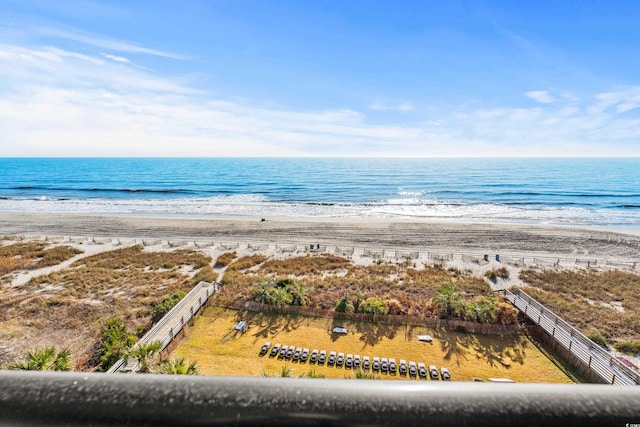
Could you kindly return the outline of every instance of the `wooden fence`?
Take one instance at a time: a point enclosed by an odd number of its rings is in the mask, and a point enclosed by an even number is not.
[[[257,302],[239,300],[228,305],[229,308],[254,312],[259,312],[300,315],[358,321],[367,321],[398,325],[403,324],[415,325],[474,333],[493,335],[512,335],[522,333],[522,328],[518,325],[507,325],[485,324],[452,319],[442,319],[432,316],[385,315],[377,315],[366,313],[344,313],[333,310],[309,307],[284,305],[279,306],[264,304]]]

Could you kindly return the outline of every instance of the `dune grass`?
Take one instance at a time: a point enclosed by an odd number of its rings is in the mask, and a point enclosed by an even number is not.
[[[78,260],[68,267],[53,273],[36,277],[20,287],[0,289],[0,339],[7,347],[7,352],[0,352],[0,368],[17,355],[33,347],[56,345],[61,342],[71,348],[76,370],[91,370],[98,364],[93,354],[96,348],[100,329],[107,320],[117,315],[124,319],[129,330],[146,330],[151,324],[151,304],[178,292],[188,292],[198,281],[216,278],[217,274],[211,268],[211,258],[201,253],[190,250],[178,250],[170,252],[147,252],[140,245],[101,253]]]
[[[323,375],[327,378],[354,378],[354,371],[348,369],[297,363],[259,356],[259,349],[265,341],[315,349],[381,357],[394,357],[398,363],[401,358],[449,368],[454,380],[470,381],[474,378],[507,377],[519,382],[569,383],[570,379],[559,369],[525,336],[495,336],[467,334],[441,330],[434,330],[419,326],[402,326],[365,322],[344,321],[337,319],[244,312],[209,306],[187,332],[181,343],[173,352],[172,357],[183,357],[197,362],[202,374],[240,376],[278,375],[284,365],[290,367],[292,376],[298,376],[314,369],[317,375]],[[232,330],[233,325],[240,320],[248,321],[249,326],[246,332],[241,334]],[[331,329],[336,325],[345,326],[350,332],[346,335],[331,334]],[[418,334],[431,334],[435,341],[431,344],[417,341]],[[382,374],[382,379],[404,379],[404,377]]]
[[[530,286],[523,290],[587,335],[598,331],[610,342],[618,342],[637,339],[640,334],[640,293],[640,275],[623,271],[565,270],[560,271],[552,270],[527,269],[520,272],[520,278]],[[612,303],[622,307],[623,311],[617,310]]]
[[[0,246],[0,277],[18,270],[29,270],[42,268],[59,264],[83,252],[82,251],[68,246],[56,246],[52,247],[48,242],[19,242],[13,244]]]

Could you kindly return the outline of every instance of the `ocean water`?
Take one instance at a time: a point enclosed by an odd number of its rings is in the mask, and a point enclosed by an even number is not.
[[[485,222],[504,222],[565,225],[640,227],[640,159],[539,159],[364,159],[342,158],[226,158],[62,159],[58,158],[24,159],[0,158],[0,212],[42,212],[65,213],[273,217],[437,219]]]

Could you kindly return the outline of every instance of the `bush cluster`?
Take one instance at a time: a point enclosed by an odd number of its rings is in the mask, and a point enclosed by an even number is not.
[[[100,332],[100,345],[96,356],[99,361],[99,371],[106,371],[119,359],[124,355],[125,351],[137,341],[137,335],[127,332],[125,322],[119,317],[115,317],[108,320]]]
[[[150,308],[151,318],[152,323],[155,323],[162,319],[176,304],[186,296],[186,293],[182,291],[179,291],[160,301],[155,302],[151,304]]]
[[[282,279],[277,282],[272,280],[265,280],[258,282],[253,285],[253,299],[259,302],[266,304],[280,306],[284,305],[303,306],[307,305],[309,301],[306,288],[303,284],[291,279]]]

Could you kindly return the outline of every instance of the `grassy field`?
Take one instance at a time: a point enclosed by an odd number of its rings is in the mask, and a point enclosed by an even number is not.
[[[365,322],[353,322],[336,319],[278,315],[237,311],[210,306],[198,317],[194,326],[188,330],[180,345],[173,351],[172,357],[184,357],[191,361],[197,361],[201,374],[243,376],[278,375],[285,364],[291,369],[293,376],[308,373],[312,368],[318,374],[331,378],[354,378],[353,371],[342,368],[302,364],[259,356],[259,349],[265,341],[315,349],[365,355],[411,360],[448,368],[454,380],[470,380],[474,378],[507,377],[519,382],[569,383],[570,379],[536,348],[528,338],[523,336],[496,336],[465,334],[416,326],[398,326]],[[243,334],[232,331],[233,325],[240,320],[248,321],[249,327]],[[341,336],[330,333],[335,325],[348,327],[349,334]],[[434,339],[432,344],[417,341],[418,334],[431,334]],[[383,378],[404,379],[400,376],[379,375]]]

